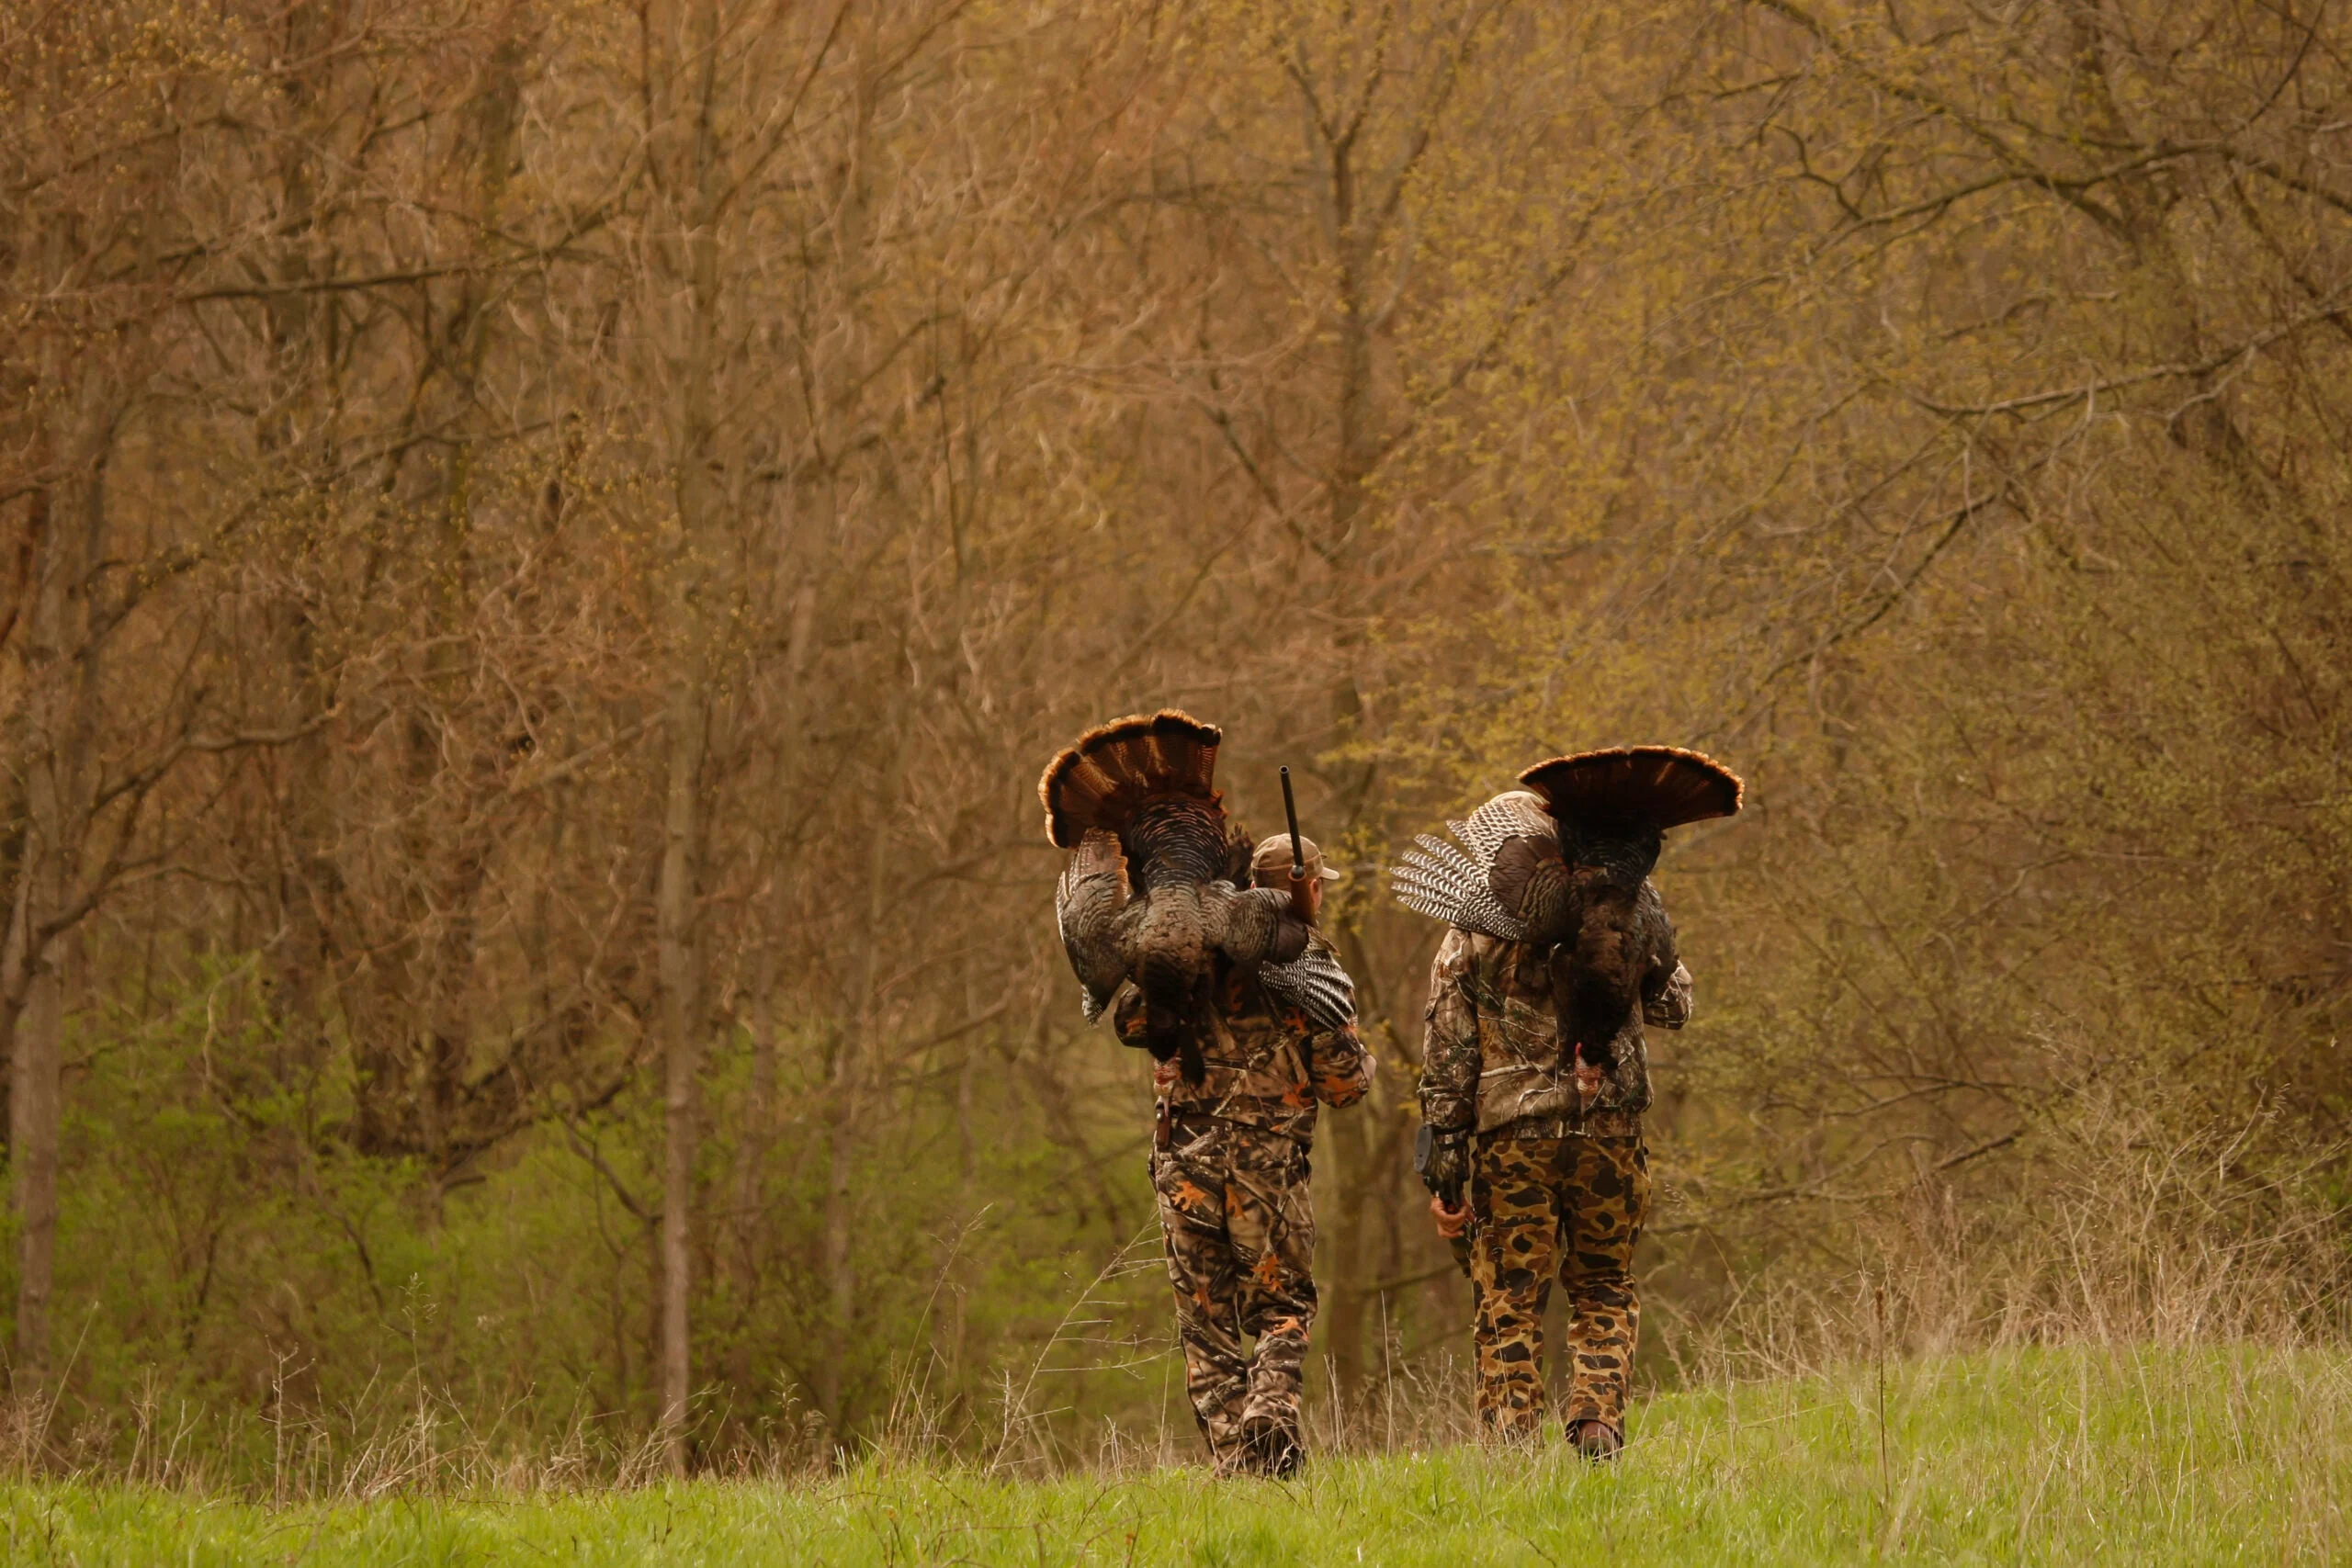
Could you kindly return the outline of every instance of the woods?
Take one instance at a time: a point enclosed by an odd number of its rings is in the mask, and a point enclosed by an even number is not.
[[[1316,1395],[1378,1437],[1380,1387],[1460,1337],[1464,1301],[1406,1166],[1431,927],[1388,902],[1383,869],[1419,831],[1549,754],[1626,741],[1702,747],[1747,777],[1749,810],[1679,836],[1657,871],[1699,990],[1691,1028],[1653,1046],[1657,1220],[1642,1376],[1664,1382],[1894,1336],[1917,1346],[2340,1329],[2352,886],[2345,423],[2352,415],[2352,23],[2305,2],[1679,6],[1027,1],[0,0],[0,1044],[7,1055],[9,1393],[33,1453],[121,1460],[158,1410],[219,1432],[233,1470],[295,1428],[322,1450],[424,1402],[493,1446],[652,1445],[676,1469],[825,1454],[913,1421],[951,1446],[1052,1459],[1164,1410],[1164,1308],[1131,1248],[1149,1224],[1145,1064],[1083,1022],[1056,936],[1037,769],[1086,725],[1174,704],[1224,725],[1227,801],[1265,832],[1290,763],[1307,829],[1348,874],[1328,908],[1382,1073],[1366,1108],[1322,1129]]]

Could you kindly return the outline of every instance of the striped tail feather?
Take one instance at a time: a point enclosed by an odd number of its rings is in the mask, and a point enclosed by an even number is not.
[[[1058,847],[1073,848],[1086,831],[1099,827],[1121,833],[1142,803],[1158,795],[1189,796],[1216,806],[1219,798],[1212,782],[1222,731],[1179,710],[1166,709],[1151,715],[1127,716],[1087,731],[1049,762],[1038,784],[1049,840]]]
[[[1731,770],[1702,753],[1673,747],[1641,746],[1597,750],[1552,759],[1521,772],[1520,781],[1540,795],[1553,815],[1563,822],[1589,828],[1602,825],[1657,832],[1688,823],[1736,814],[1743,803],[1744,783]]]

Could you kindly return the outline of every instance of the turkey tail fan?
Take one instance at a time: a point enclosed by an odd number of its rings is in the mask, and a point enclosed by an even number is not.
[[[1120,831],[1146,797],[1175,794],[1217,803],[1212,779],[1222,731],[1178,710],[1167,709],[1152,715],[1124,717],[1088,731],[1052,760],[1038,784],[1049,840],[1059,848],[1073,848],[1087,829],[1100,827]]]
[[[1662,745],[1596,750],[1552,759],[1522,771],[1519,780],[1539,795],[1552,815],[1566,824],[1611,826],[1660,832],[1683,824],[1734,815],[1741,808],[1745,786],[1737,775],[1702,753]]]

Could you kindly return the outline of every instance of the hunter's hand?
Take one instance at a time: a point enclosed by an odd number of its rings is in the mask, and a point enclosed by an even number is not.
[[[1430,1207],[1439,1235],[1450,1242],[1463,1235],[1470,1224],[1472,1214],[1467,1205],[1450,1205],[1442,1198],[1432,1196]]]
[[[1442,1132],[1430,1130],[1425,1156],[1417,1167],[1426,1188],[1449,1208],[1460,1208],[1469,1172],[1467,1130]]]

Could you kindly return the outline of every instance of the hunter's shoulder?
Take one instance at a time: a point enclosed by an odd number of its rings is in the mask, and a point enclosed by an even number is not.
[[[1514,941],[1487,933],[1455,929],[1450,931],[1440,952],[1440,962],[1456,972],[1493,978],[1523,970],[1541,972],[1549,962],[1550,948],[1537,944]]]
[[[1491,944],[1495,939],[1457,927],[1448,927],[1432,961],[1433,971],[1458,973],[1468,969],[1477,963],[1484,944]]]

